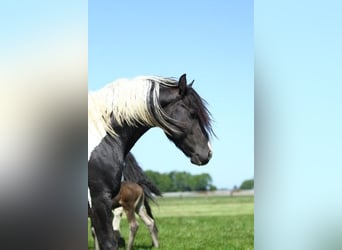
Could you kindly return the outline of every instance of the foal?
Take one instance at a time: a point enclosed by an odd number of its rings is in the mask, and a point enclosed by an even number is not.
[[[115,209],[122,207],[126,214],[128,221],[130,229],[129,238],[127,248],[129,250],[133,249],[132,248],[136,233],[139,227],[138,223],[135,216],[136,212],[140,217],[149,230],[152,238],[153,246],[157,248],[159,247],[158,238],[158,230],[149,205],[148,201],[145,196],[143,188],[139,185],[137,183],[125,181],[121,183],[121,188],[118,194],[112,200],[112,208]],[[119,211],[115,211],[114,214],[113,227],[116,232],[119,228],[119,223],[116,223],[117,220],[115,220],[117,216]]]
[[[159,247],[158,236],[158,230],[153,216],[151,210],[151,208],[145,195],[144,190],[141,185],[133,182],[125,181],[121,183],[121,187],[119,192],[112,200],[112,208],[114,212],[113,229],[119,239],[119,246],[125,246],[124,239],[120,237],[120,221],[122,213],[122,209],[125,211],[128,221],[130,228],[129,240],[128,243],[127,250],[131,250],[132,249],[136,233],[139,227],[139,225],[136,219],[135,214],[136,212],[138,214],[149,230],[152,238],[153,246],[157,248]],[[92,235],[94,239],[95,249],[98,250],[100,249],[95,232],[92,226]],[[92,211],[88,202],[88,217],[92,217]]]

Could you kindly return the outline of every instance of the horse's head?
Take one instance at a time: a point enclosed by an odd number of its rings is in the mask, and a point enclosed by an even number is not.
[[[170,140],[174,142],[176,146],[182,150],[184,154],[191,158],[191,163],[198,165],[204,165],[208,163],[212,156],[212,149],[209,140],[209,134],[213,133],[210,122],[210,113],[206,107],[205,102],[196,92],[192,87],[193,81],[191,84],[187,85],[186,75],[185,74],[180,77],[177,85],[171,88],[163,86],[160,87],[160,103],[168,118],[168,122],[173,125],[173,129],[163,129]]]

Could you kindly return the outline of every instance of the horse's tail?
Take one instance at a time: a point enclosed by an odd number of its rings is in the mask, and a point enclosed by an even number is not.
[[[155,218],[153,217],[151,208],[147,199],[144,199],[144,204],[147,214],[153,219]]]
[[[162,196],[162,194],[161,192],[152,182],[148,181],[140,181],[136,184],[138,184],[142,187],[146,198],[150,199],[151,200],[155,203],[157,204],[155,197],[156,196]]]
[[[130,181],[136,183],[141,180],[146,180],[147,178],[142,169],[137,162],[132,153],[128,153],[125,159],[125,164],[123,168],[123,174],[124,178],[126,181]]]
[[[125,160],[125,165],[123,169],[123,174],[125,181],[130,181],[138,184],[143,188],[145,196],[150,199],[154,202],[156,202],[155,198],[154,198],[153,194],[157,196],[162,196],[162,194],[158,187],[148,179],[148,178],[144,172],[135,159],[132,153],[128,153]]]

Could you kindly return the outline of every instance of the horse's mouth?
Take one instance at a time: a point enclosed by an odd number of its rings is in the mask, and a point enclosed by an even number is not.
[[[203,159],[201,160],[199,156],[200,155],[194,154],[191,157],[191,163],[199,166],[205,165],[209,162],[209,158],[205,159]]]

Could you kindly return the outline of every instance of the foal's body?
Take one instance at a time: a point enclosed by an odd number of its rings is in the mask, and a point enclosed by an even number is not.
[[[131,250],[132,248],[136,233],[138,229],[139,225],[134,214],[137,213],[150,231],[154,247],[159,247],[158,238],[158,230],[155,221],[151,212],[151,209],[146,198],[142,187],[136,183],[130,182],[122,182],[121,187],[119,194],[115,196],[112,200],[113,204],[113,209],[119,208],[121,205],[125,212],[129,223],[130,231],[127,249]],[[113,226],[114,230],[118,230],[119,225],[115,224],[115,217],[114,215]]]
[[[147,227],[151,234],[153,246],[157,248],[159,247],[158,236],[158,230],[154,219],[151,210],[150,206],[146,197],[143,189],[139,184],[125,181],[121,183],[121,187],[119,192],[112,200],[112,208],[114,212],[113,228],[117,235],[120,236],[120,221],[122,213],[122,209],[125,211],[129,225],[130,229],[129,238],[127,248],[127,250],[131,250],[133,246],[134,241],[139,225],[134,214],[137,213]],[[95,244],[95,249],[98,250],[100,249],[94,229],[92,228],[92,232]],[[88,203],[88,217],[91,212]],[[123,244],[124,246],[124,242],[122,239]]]

